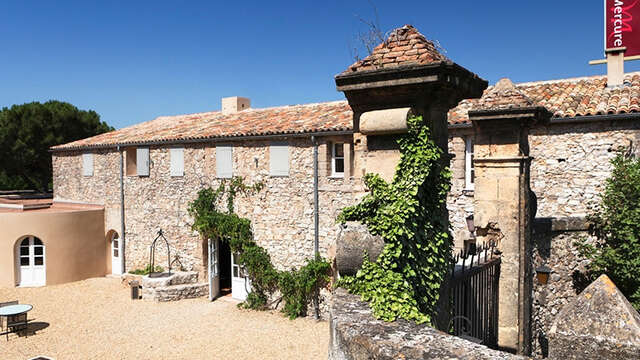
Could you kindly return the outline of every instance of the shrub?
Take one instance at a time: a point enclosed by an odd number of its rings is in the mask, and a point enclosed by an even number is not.
[[[640,311],[640,159],[620,153],[612,160],[613,170],[611,176],[607,179],[604,193],[602,193],[598,207],[586,218],[591,222],[590,233],[598,239],[594,245],[582,241],[577,243],[580,254],[591,261],[587,268],[587,275],[590,280],[594,280],[602,274],[607,274],[638,311]]]
[[[281,298],[285,303],[282,311],[291,319],[305,315],[307,307],[313,295],[317,293],[320,287],[326,286],[330,264],[323,259],[309,260],[306,265],[297,270],[285,271],[276,270],[267,251],[254,242],[250,220],[237,216],[234,212],[234,199],[238,194],[249,195],[260,191],[264,186],[261,182],[250,186],[245,185],[242,177],[235,177],[227,183],[225,181],[215,190],[209,187],[198,192],[198,197],[189,204],[189,213],[195,218],[192,227],[204,237],[228,242],[232,252],[238,254],[238,262],[246,269],[251,285],[251,291],[240,307],[261,310],[269,308],[269,298],[278,291],[282,294]],[[226,204],[226,209],[222,208],[221,204]]]
[[[136,269],[128,272],[131,274],[138,275],[147,275],[153,272],[159,273],[164,272],[164,268],[160,266],[155,266],[155,270],[151,272],[151,266],[152,265],[148,264],[147,265],[144,269]]]

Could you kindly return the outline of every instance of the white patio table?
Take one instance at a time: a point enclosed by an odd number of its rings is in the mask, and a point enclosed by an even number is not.
[[[32,310],[33,306],[29,304],[19,304],[15,305],[11,305],[2,307],[0,307],[0,316],[8,317],[11,316],[17,315],[28,312]]]
[[[0,316],[7,318],[11,316],[14,316],[29,312],[31,309],[32,311],[33,306],[29,304],[18,304],[16,305],[12,305],[1,307],[0,308]],[[6,334],[8,336],[9,332],[11,331],[7,331],[2,335]]]

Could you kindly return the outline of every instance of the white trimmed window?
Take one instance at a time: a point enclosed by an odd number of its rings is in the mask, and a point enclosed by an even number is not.
[[[474,190],[474,180],[475,174],[473,161],[474,155],[473,157],[474,147],[473,140],[471,136],[465,138],[465,190]]]
[[[173,177],[180,177],[184,176],[184,148],[170,148],[170,175]]]
[[[82,175],[85,176],[93,176],[94,171],[94,167],[93,154],[91,153],[85,153],[83,154],[82,155]]]
[[[231,145],[216,145],[216,170],[217,178],[232,178],[233,174],[233,161],[232,157],[233,153],[233,149]]]
[[[331,177],[344,177],[345,162],[344,155],[344,143],[331,143]]]
[[[289,147],[287,143],[272,143],[270,146],[270,176],[289,176]]]

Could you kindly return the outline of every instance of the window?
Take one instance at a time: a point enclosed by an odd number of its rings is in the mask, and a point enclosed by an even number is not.
[[[289,176],[289,146],[285,143],[272,143],[270,147],[270,176]]]
[[[465,140],[465,190],[474,190],[474,178],[475,176],[473,160],[474,145],[471,137],[466,137]]]
[[[136,148],[136,160],[137,160],[136,164],[137,176],[149,176],[149,169],[150,165],[149,156],[149,148]]]
[[[85,176],[93,176],[94,169],[93,158],[93,154],[91,153],[85,153],[83,154],[82,155],[82,175]]]
[[[134,147],[125,149],[126,163],[126,176],[149,176],[150,161],[149,152],[149,148],[139,148]]]
[[[344,143],[331,143],[331,177],[344,177],[345,160],[344,159]]]
[[[172,177],[179,177],[184,176],[184,148],[170,148],[170,173]]]
[[[233,149],[231,145],[216,145],[216,169],[218,178],[232,178],[233,174],[233,161],[232,159]]]
[[[129,176],[133,176],[137,175],[137,149],[135,148],[127,148],[126,151],[126,175]]]

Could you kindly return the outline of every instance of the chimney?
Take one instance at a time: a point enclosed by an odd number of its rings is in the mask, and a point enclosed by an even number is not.
[[[620,86],[623,85],[624,77],[624,55],[626,48],[622,47],[623,48],[617,48],[606,50],[607,64],[607,86],[610,87]]]
[[[250,108],[250,98],[240,97],[235,96],[231,97],[222,98],[222,114],[230,114],[245,110]]]

